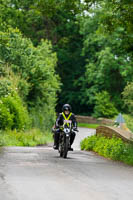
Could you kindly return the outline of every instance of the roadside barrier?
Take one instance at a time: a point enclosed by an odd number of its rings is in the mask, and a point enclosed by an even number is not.
[[[117,127],[104,126],[101,126],[97,127],[96,131],[96,135],[102,135],[106,137],[113,138],[111,137],[115,135],[117,137],[121,138],[123,141],[128,142],[133,142],[133,133],[129,131],[123,130]]]

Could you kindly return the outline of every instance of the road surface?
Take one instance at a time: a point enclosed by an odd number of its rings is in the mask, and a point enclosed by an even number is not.
[[[5,148],[0,150],[0,200],[133,200],[133,168],[118,162],[114,162],[98,156],[92,152],[79,151],[79,144],[81,139],[91,134],[94,134],[94,130],[88,129],[80,128],[80,132],[77,136],[74,145],[75,151],[68,154],[68,159],[64,159],[59,157],[58,152],[53,150],[52,147],[37,147],[33,148],[25,147],[13,147]]]

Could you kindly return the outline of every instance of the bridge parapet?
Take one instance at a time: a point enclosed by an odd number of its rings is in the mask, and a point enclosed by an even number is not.
[[[96,130],[96,135],[105,135],[103,136],[111,138],[114,134],[117,138],[118,137],[120,138],[124,141],[129,142],[130,140],[130,142],[132,141],[133,143],[133,134],[132,132],[120,129],[121,128],[106,126],[99,126]]]

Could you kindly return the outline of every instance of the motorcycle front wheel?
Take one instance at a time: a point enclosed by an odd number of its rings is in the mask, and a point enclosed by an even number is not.
[[[65,158],[67,158],[68,149],[69,145],[69,138],[67,137],[66,136],[63,149],[63,153],[62,157]]]

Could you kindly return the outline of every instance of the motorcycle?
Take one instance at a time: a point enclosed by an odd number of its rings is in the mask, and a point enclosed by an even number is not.
[[[73,130],[72,125],[72,124],[71,120],[64,120],[64,123],[62,128],[61,129],[59,140],[59,146],[58,150],[60,155],[60,157],[67,158],[67,156],[70,146],[70,139],[72,131],[76,131],[78,132],[77,128],[76,130]]]

